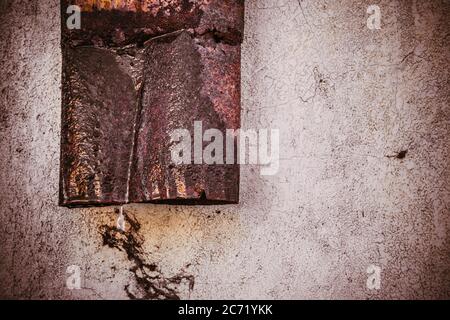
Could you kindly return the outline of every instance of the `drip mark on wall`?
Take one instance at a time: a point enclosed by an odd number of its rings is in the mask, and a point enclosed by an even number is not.
[[[193,291],[195,280],[194,276],[187,274],[184,269],[174,276],[170,277],[165,277],[160,268],[156,263],[148,261],[147,253],[143,249],[144,238],[139,233],[141,226],[139,222],[133,217],[129,215],[122,209],[119,213],[123,218],[123,223],[117,222],[117,227],[112,227],[108,225],[101,225],[100,230],[103,241],[103,245],[114,248],[126,253],[128,260],[134,264],[130,269],[134,277],[135,282],[135,286],[127,284],[124,289],[127,295],[130,299],[145,300],[179,300],[182,288],[186,288],[189,292]],[[128,231],[125,231],[125,222],[129,226]]]

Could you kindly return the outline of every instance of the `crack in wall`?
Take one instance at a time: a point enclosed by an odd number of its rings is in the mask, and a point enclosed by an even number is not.
[[[129,226],[128,231],[123,231],[118,228],[107,225],[102,225],[99,230],[103,240],[103,245],[126,253],[128,260],[134,264],[130,269],[134,277],[136,287],[133,289],[130,283],[125,285],[124,289],[128,297],[133,300],[181,300],[180,296],[183,285],[187,286],[189,293],[193,290],[195,282],[194,276],[187,274],[184,269],[174,276],[170,277],[166,277],[157,263],[148,261],[148,257],[143,248],[144,239],[139,233],[141,226],[138,220],[125,212],[123,212],[124,218]]]

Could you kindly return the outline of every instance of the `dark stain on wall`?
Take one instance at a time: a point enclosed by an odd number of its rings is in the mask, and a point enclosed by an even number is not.
[[[170,277],[165,276],[158,265],[150,260],[142,247],[144,239],[139,233],[141,226],[137,219],[124,212],[125,221],[129,227],[127,231],[123,231],[115,227],[103,224],[100,228],[100,233],[103,239],[103,245],[126,253],[128,260],[134,264],[130,269],[134,277],[135,283],[134,289],[130,284],[125,285],[124,290],[130,299],[141,300],[179,300],[181,291],[186,284],[190,292],[194,289],[195,280],[192,275],[187,274],[185,270],[180,271],[177,275]],[[190,267],[187,264],[186,268]]]

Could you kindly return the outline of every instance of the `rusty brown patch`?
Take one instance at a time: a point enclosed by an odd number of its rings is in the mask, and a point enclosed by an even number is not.
[[[225,137],[226,129],[238,129],[240,125],[240,48],[243,31],[244,2],[240,0],[212,1],[175,0],[171,1],[114,1],[62,0],[62,38],[63,60],[61,160],[60,204],[64,206],[97,206],[144,202],[195,205],[239,203],[239,165],[173,165],[170,158],[170,133],[179,128],[192,129],[194,121],[203,121],[203,131],[212,128],[221,130]],[[65,23],[66,9],[69,4],[81,5],[82,11],[81,30],[68,30]]]

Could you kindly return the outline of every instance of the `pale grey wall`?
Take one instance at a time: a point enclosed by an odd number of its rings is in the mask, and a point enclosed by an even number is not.
[[[126,212],[140,222],[141,230],[131,232],[134,239],[142,241],[140,258],[159,267],[158,275],[172,286],[176,276],[192,276],[196,280],[192,291],[185,282],[175,287],[182,298],[450,298],[450,253],[449,82],[449,1],[289,0],[248,0],[246,7],[246,34],[243,49],[243,124],[245,128],[279,128],[281,132],[281,164],[278,176],[260,177],[258,167],[242,167],[241,205],[220,207],[176,207],[141,205],[125,207]],[[0,298],[126,298],[125,285],[137,289],[131,269],[136,264],[125,252],[103,245],[104,226],[116,226],[114,208],[69,210],[57,207],[58,189],[60,112],[60,51],[59,0],[40,1],[2,1],[0,20],[1,60],[0,105]],[[78,264],[82,270],[82,290],[69,291],[66,287],[66,267]],[[382,9],[382,29],[374,32],[366,27],[367,7],[375,2]],[[381,290],[372,292],[366,288],[366,268],[372,264],[382,267]],[[408,151],[405,159],[388,157],[404,150]]]

